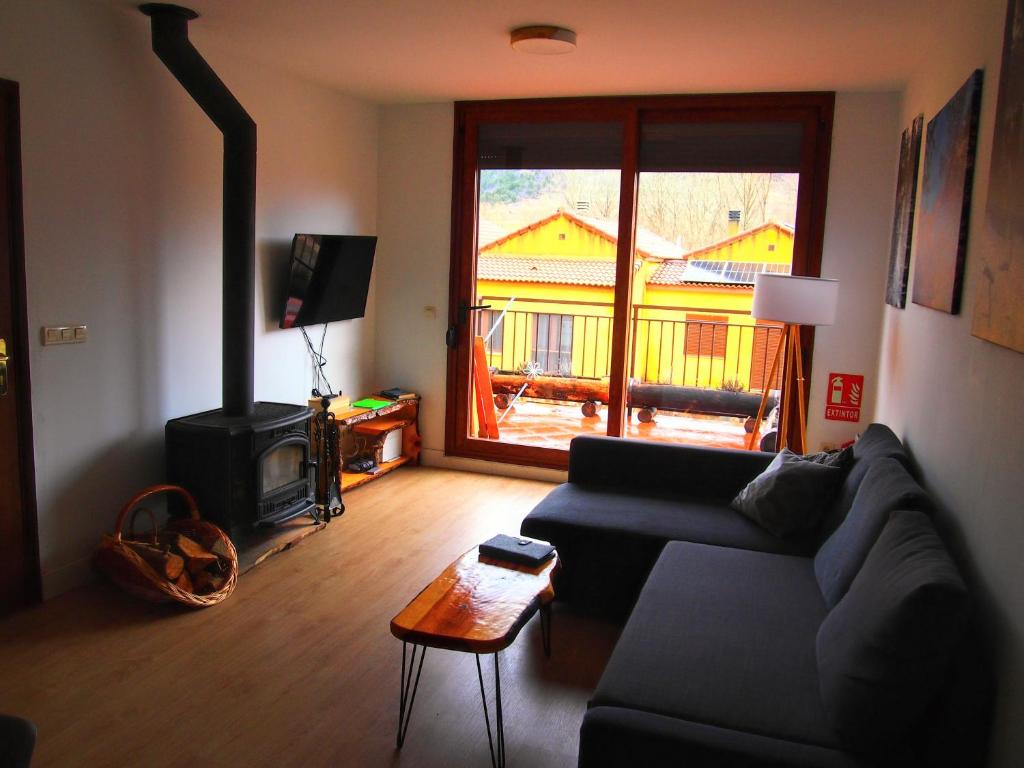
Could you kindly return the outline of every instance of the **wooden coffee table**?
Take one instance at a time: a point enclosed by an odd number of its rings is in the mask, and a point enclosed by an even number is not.
[[[497,560],[480,555],[476,546],[449,566],[390,621],[391,633],[403,642],[397,747],[401,748],[404,742],[427,647],[474,653],[493,767],[502,768],[506,764],[499,664],[499,652],[510,646],[522,628],[536,612],[540,612],[544,653],[550,657],[550,605],[554,597],[552,578],[558,567],[557,553],[542,565],[533,568]],[[492,734],[480,660],[480,654],[493,654],[495,682],[495,735]],[[407,648],[411,644],[411,655],[407,660]]]

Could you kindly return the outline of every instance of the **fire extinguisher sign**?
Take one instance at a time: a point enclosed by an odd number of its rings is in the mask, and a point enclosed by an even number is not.
[[[863,391],[864,377],[859,375],[840,373],[830,373],[828,380],[828,390],[826,398],[825,418],[831,420],[855,422],[860,420]]]

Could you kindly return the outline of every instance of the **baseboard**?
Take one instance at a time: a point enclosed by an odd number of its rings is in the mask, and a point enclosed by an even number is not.
[[[422,449],[420,456],[423,465],[477,473],[513,477],[559,483],[567,482],[567,472],[558,470],[525,466],[458,457],[446,456],[443,451],[435,449]]]
[[[52,570],[42,572],[43,599],[48,600],[60,594],[88,583],[95,580],[96,576],[91,566],[91,558],[84,558]]]

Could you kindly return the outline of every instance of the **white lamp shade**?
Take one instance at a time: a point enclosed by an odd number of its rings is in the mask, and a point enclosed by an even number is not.
[[[755,275],[752,315],[756,319],[811,326],[832,325],[835,321],[839,284],[837,280],[765,273]]]

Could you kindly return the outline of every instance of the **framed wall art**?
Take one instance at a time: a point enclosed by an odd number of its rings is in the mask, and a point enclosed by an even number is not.
[[[959,313],[965,260],[983,71],[977,69],[958,91],[929,123],[927,129],[916,264],[912,296],[914,303],[953,314]]]

